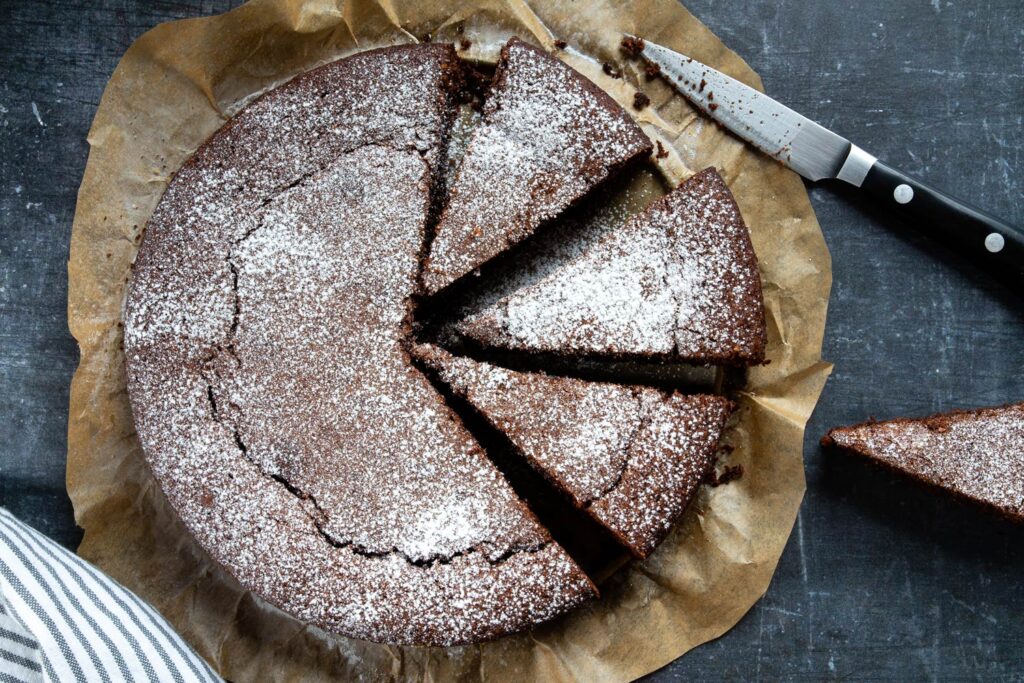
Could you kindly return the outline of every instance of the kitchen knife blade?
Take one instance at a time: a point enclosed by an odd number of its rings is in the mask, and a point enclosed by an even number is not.
[[[698,61],[657,44],[627,36],[632,46],[643,45],[639,56],[660,69],[660,74],[677,90],[706,114],[736,135],[810,180],[838,179],[865,190],[887,206],[902,209],[922,231],[942,238],[983,261],[1002,266],[998,275],[1009,275],[1015,287],[1024,279],[1024,231],[903,173],[887,165],[846,139],[751,87]]]

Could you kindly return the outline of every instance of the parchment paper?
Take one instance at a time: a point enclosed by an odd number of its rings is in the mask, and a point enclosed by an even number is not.
[[[108,84],[89,135],[91,151],[79,195],[69,260],[69,325],[81,348],[81,362],[71,389],[67,484],[84,537],[79,553],[152,602],[221,674],[235,681],[355,679],[621,681],[644,675],[731,628],[765,591],[791,530],[804,490],[802,431],[831,368],[819,358],[831,275],[830,260],[802,183],[797,176],[748,148],[699,115],[661,82],[645,82],[637,64],[625,63],[624,81],[603,75],[600,62],[624,63],[617,46],[625,30],[685,52],[759,88],[758,76],[674,0],[548,2],[432,0],[255,0],[225,15],[163,24],[145,34],[128,49]],[[248,594],[198,549],[163,500],[141,456],[127,400],[121,343],[121,314],[125,283],[145,224],[175,168],[232,113],[255,94],[317,64],[374,45],[412,41],[429,33],[436,40],[470,39],[472,58],[492,59],[498,45],[513,33],[551,48],[556,38],[570,43],[563,57],[628,106],[638,85],[654,102],[637,117],[671,151],[660,168],[676,181],[707,165],[717,165],[735,194],[750,228],[764,278],[771,364],[750,371],[728,462],[744,466],[744,477],[726,486],[704,487],[676,530],[648,561],[630,564],[602,585],[603,598],[534,632],[476,646],[445,649],[384,646],[337,637],[304,625]]]

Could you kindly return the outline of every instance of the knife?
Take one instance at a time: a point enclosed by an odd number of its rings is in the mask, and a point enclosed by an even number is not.
[[[1024,231],[904,173],[886,164],[846,139],[750,87],[698,61],[654,43],[628,36],[623,48],[657,66],[661,75],[683,95],[710,117],[733,133],[809,180],[838,179],[862,189],[886,207],[898,209],[920,230],[975,258],[1016,287],[1024,280]]]

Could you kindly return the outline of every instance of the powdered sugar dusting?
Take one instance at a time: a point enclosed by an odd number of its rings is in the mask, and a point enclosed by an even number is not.
[[[527,289],[516,293],[477,315],[468,318],[458,329],[470,337],[505,347],[557,352],[567,347],[589,352],[626,353],[630,352],[670,354],[673,348],[671,333],[675,323],[676,305],[672,290],[666,286],[669,276],[666,256],[671,249],[666,232],[657,226],[639,224],[634,230],[611,233],[596,249],[564,262],[560,268]]]
[[[545,541],[467,435],[456,428],[427,383],[408,367],[401,350],[402,326],[413,289],[426,210],[426,169],[418,156],[365,146],[306,183],[282,194],[252,218],[245,237],[233,246],[228,262],[237,274],[238,326],[209,364],[209,378],[220,419],[235,428],[251,459],[316,501],[323,517],[322,528],[338,543],[353,543],[370,554],[398,550],[414,561],[436,560],[487,542],[500,554],[507,545],[537,545]],[[465,502],[463,512],[474,514],[459,521],[472,531],[435,532],[436,545],[427,547],[418,520],[428,517],[457,521],[449,515],[436,516],[434,506],[454,498]],[[383,490],[403,503],[382,505],[373,516],[363,514],[364,507]]]
[[[659,543],[684,509],[713,463],[713,457],[732,405],[721,397],[668,395],[651,388],[594,382],[515,371],[463,357],[456,357],[436,347],[422,344],[414,349],[417,357],[432,368],[458,394],[467,399],[493,426],[501,430],[532,464],[640,556],[646,556]]]
[[[439,225],[424,274],[426,290],[436,292],[532,233],[543,222],[554,217],[619,166],[650,151],[650,141],[622,108],[569,66],[515,38],[504,48],[495,86],[485,106],[484,122],[475,129]]]
[[[616,486],[591,506],[591,513],[617,535],[639,556],[646,556],[665,538],[672,526],[689,504],[700,485],[714,465],[715,455],[733,406],[727,399],[718,396],[672,394],[666,397],[650,390],[640,394],[643,422],[630,446],[628,466]]]
[[[331,545],[310,522],[309,511],[293,494],[267,476],[236,447],[229,429],[206,420],[204,388],[182,365],[169,365],[162,371],[147,365],[143,378],[162,400],[144,406],[137,417],[142,422],[165,419],[167,409],[183,418],[175,432],[150,430],[145,443],[150,462],[169,499],[196,539],[246,587],[303,620],[356,637],[374,640],[457,643],[501,634],[512,624],[528,624],[549,619],[580,598],[571,578],[576,569],[564,553],[553,544],[523,551],[493,564],[481,553],[470,552],[424,569],[395,554],[367,557],[354,548]],[[500,597],[509,600],[499,610],[494,607]],[[544,577],[558,579],[553,586]]]
[[[675,354],[681,357],[705,360],[733,357],[745,363],[758,363],[764,358],[765,326],[760,277],[748,232],[733,198],[721,177],[711,168],[684,182],[685,191],[672,193],[667,198],[667,211],[652,212],[651,219],[665,228],[671,242],[670,281],[677,305],[674,333]]]
[[[480,410],[497,427],[507,434],[534,464],[552,476],[579,505],[585,505],[604,493],[618,478],[625,461],[627,447],[640,421],[640,405],[631,387],[605,383],[592,383],[518,372],[462,357],[453,357],[437,347],[418,348],[417,355],[437,370],[443,380]]]
[[[400,46],[360,53],[303,74],[260,97],[234,117],[195,153],[174,177],[146,227],[145,247],[138,255],[134,269],[141,274],[154,267],[161,272],[158,283],[138,274],[130,287],[140,280],[169,292],[188,291],[196,307],[180,307],[173,296],[137,296],[131,289],[125,314],[126,343],[140,343],[163,335],[183,336],[193,340],[197,357],[203,357],[230,322],[221,303],[230,296],[232,276],[225,261],[229,245],[244,233],[241,218],[260,209],[275,194],[322,170],[341,154],[371,143],[418,153],[438,173],[453,110],[449,88],[455,77],[455,55],[449,45]]]
[[[510,349],[575,354],[656,356],[706,362],[754,363],[764,358],[764,316],[759,275],[749,237],[732,197],[716,172],[710,168],[690,180],[615,231],[609,231],[537,279],[481,309],[470,311],[456,327],[457,331],[482,343]]]
[[[450,494],[434,503],[431,507],[421,510],[413,510],[413,517],[407,526],[403,545],[410,556],[419,557],[428,557],[436,556],[439,548],[452,548],[465,549],[481,543],[479,520],[491,517],[487,502],[477,497],[468,497]]]
[[[868,456],[920,479],[980,503],[992,506],[1004,514],[1024,520],[1024,402],[1008,406],[942,414],[922,419],[901,419],[834,429],[827,438],[837,445]]]

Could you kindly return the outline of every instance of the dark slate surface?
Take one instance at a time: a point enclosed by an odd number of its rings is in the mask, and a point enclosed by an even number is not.
[[[870,210],[853,191],[817,186],[810,193],[833,255],[835,278],[824,355],[837,365],[808,431],[805,453],[809,493],[768,595],[731,632],[651,676],[658,681],[701,679],[1024,680],[1024,531],[914,489],[895,477],[820,452],[816,440],[832,424],[1024,399],[1024,304],[1021,297],[989,281],[979,270],[912,233],[897,218]],[[223,11],[235,3],[225,0],[162,1],[114,0],[68,4],[27,0],[0,2],[0,504],[72,548],[79,538],[63,486],[68,383],[78,352],[66,329],[66,258],[75,197],[87,154],[86,133],[105,82],[128,44],[156,22]],[[1024,5],[1018,0],[861,0],[857,2],[778,0],[756,4],[690,0],[689,7],[761,73],[770,92],[891,162],[1020,224],[1024,134]]]

